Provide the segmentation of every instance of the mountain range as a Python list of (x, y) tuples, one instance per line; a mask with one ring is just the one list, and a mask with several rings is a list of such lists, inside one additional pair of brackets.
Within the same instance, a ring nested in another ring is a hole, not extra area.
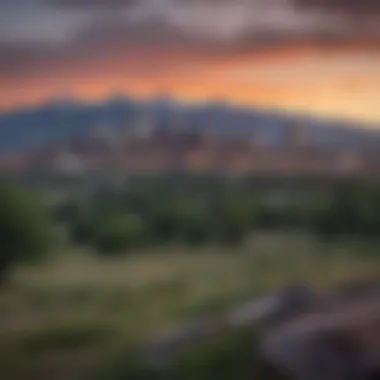
[(116, 133), (131, 127), (140, 119), (149, 120), (154, 128), (166, 128), (175, 124), (194, 130), (211, 131), (226, 134), (250, 134), (259, 135), (262, 143), (272, 146), (277, 146), (282, 143), (284, 126), (289, 120), (302, 124), (309, 143), (327, 149), (371, 150), (380, 151), (380, 130), (369, 129), (364, 126), (345, 121), (320, 119), (295, 115), (284, 114), (279, 112), (233, 106), (224, 103), (194, 104), (189, 105), (179, 104), (172, 100), (161, 96), (148, 101), (139, 101), (123, 96), (114, 96), (102, 102), (94, 103), (82, 103), (71, 100), (62, 100), (51, 102), (36, 108), (32, 108), (0, 114), (0, 156), (23, 154), (39, 147), (46, 146), (52, 143), (61, 142), (86, 133), (96, 126), (102, 126)]

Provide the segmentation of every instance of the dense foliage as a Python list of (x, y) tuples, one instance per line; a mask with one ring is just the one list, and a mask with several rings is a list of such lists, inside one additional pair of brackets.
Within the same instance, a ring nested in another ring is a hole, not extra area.
[(99, 251), (107, 254), (152, 245), (160, 245), (179, 242), (192, 246), (214, 243), (226, 245), (239, 245), (254, 234), (256, 230), (298, 230), (311, 233), (321, 238), (329, 240), (347, 237), (359, 239), (372, 240), (380, 238), (380, 187), (376, 185), (348, 185), (331, 188), (325, 191), (309, 191), (303, 194), (292, 191), (274, 188), (264, 190), (238, 183), (221, 183), (218, 187), (202, 182), (171, 183), (157, 181), (149, 184), (132, 185), (121, 191), (102, 190), (80, 200), (76, 198), (70, 199), (57, 207), (56, 214), (58, 220), (68, 227), (73, 243), (91, 245)]
[(26, 260), (28, 261), (33, 260), (46, 253), (51, 245), (53, 236), (52, 230), (52, 226), (49, 219), (48, 211), (36, 194), (11, 186), (2, 183), (0, 186), (0, 282), (3, 283), (11, 268), (17, 262)]
[[(59, 259), (10, 288), (15, 303), (8, 297), (3, 298), (3, 306), (23, 328), (8, 332), (16, 342), (10, 345), (7, 337), (0, 342), (0, 350), (3, 360), (1, 370), (8, 379), (7, 373), (25, 373), (24, 378), (51, 378), (52, 371), (61, 376), (68, 369), (70, 378), (92, 378), (73, 374), (89, 367), (98, 379), (166, 379), (170, 378), (193, 379), (274, 379), (279, 378), (263, 365), (257, 351), (256, 331), (225, 331), (204, 347), (189, 349), (173, 368), (160, 372), (150, 371), (139, 363), (133, 343), (153, 330), (185, 316), (213, 313), (244, 298), (287, 282), (296, 278), (326, 284), (341, 281), (342, 267), (344, 275), (359, 273), (367, 275), (377, 259), (367, 257), (367, 264), (361, 268), (363, 250), (354, 248), (348, 255), (360, 255), (358, 260), (343, 255), (339, 245), (317, 245), (312, 239), (305, 245), (285, 239), (273, 248), (261, 247), (239, 251), (253, 255), (217, 257), (212, 249), (202, 257), (182, 256), (183, 263), (173, 259), (171, 249), (166, 262), (163, 257), (142, 258), (143, 265), (131, 266), (129, 260), (116, 260), (103, 268), (103, 260), (67, 254), (57, 255)], [(373, 243), (380, 238), (380, 187), (376, 184), (347, 184), (343, 186), (305, 190), (292, 186), (283, 188), (277, 184), (265, 189), (239, 182), (220, 182), (215, 185), (208, 182), (187, 180), (175, 183), (159, 181), (145, 183), (132, 182), (122, 189), (102, 189), (90, 194), (74, 194), (52, 205), (53, 219), (49, 217), (48, 209), (33, 191), (7, 186), (0, 186), (0, 254), (2, 274), (7, 273), (18, 261), (33, 259), (48, 250), (51, 240), (51, 227), (58, 224), (69, 232), (70, 244), (89, 245), (106, 257), (135, 251), (151, 245), (156, 253), (156, 247), (179, 242), (194, 247), (211, 244), (237, 246), (260, 230), (305, 232), (328, 241), (349, 238)], [(146, 265), (150, 268), (172, 268), (167, 277), (162, 275), (161, 270), (133, 271)], [(7, 334), (8, 324), (4, 322), (3, 335)], [(156, 310), (166, 308), (166, 312), (156, 314)], [(29, 321), (38, 321), (33, 329)], [(139, 285), (133, 286), (137, 277)], [(198, 289), (207, 289), (206, 294)]]

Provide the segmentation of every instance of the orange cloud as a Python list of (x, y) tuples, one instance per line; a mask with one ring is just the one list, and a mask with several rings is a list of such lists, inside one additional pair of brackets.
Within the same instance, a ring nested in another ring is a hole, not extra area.
[(310, 45), (275, 48), (260, 51), (235, 54), (214, 54), (188, 52), (179, 50), (147, 50), (136, 48), (107, 57), (79, 57), (68, 62), (57, 63), (41, 71), (37, 69), (25, 76), (0, 79), (2, 89), (0, 97), (0, 108), (7, 108), (38, 103), (63, 94), (75, 94), (78, 98), (91, 101), (106, 97), (114, 92), (123, 93), (140, 97), (148, 97), (164, 93), (183, 100), (209, 100), (214, 98), (221, 99), (234, 103), (308, 113), (316, 115), (352, 119), (375, 124), (380, 124), (380, 108), (378, 104), (378, 92), (380, 88), (380, 49), (372, 45), (352, 44), (340, 48), (336, 47), (323, 48)]

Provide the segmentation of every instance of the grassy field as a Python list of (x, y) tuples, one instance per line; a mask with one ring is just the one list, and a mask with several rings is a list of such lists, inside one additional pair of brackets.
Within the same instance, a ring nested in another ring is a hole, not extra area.
[[(206, 314), (218, 313), (250, 297), (278, 289), (289, 283), (304, 282), (320, 287), (328, 288), (350, 279), (376, 277), (380, 274), (380, 261), (375, 248), (365, 248), (351, 242), (332, 246), (323, 245), (306, 237), (292, 236), (270, 236), (260, 235), (244, 247), (235, 250), (216, 247), (193, 250), (180, 247), (170, 247), (159, 251), (143, 252), (111, 260), (101, 260), (89, 252), (73, 250), (59, 253), (43, 264), (16, 268), (11, 285), (0, 297), (0, 371), (2, 379), (72, 380), (101, 378), (105, 380), (136, 379), (144, 378), (134, 372), (128, 372), (127, 360), (133, 347), (163, 329), (174, 326), (187, 319)], [(219, 379), (215, 366), (198, 368), (196, 373), (189, 367), (180, 378), (199, 379)], [(113, 364), (119, 368), (113, 372)]]

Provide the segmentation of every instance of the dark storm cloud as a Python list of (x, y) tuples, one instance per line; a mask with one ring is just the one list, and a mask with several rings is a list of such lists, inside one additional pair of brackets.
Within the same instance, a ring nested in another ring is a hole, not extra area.
[(209, 51), (216, 50), (234, 51), (240, 49), (250, 49), (268, 43), (320, 37), (338, 38), (362, 34), (380, 34), (380, 18), (379, 14), (380, 2), (376, 0), (294, 0), (293, 4), (282, 0), (99, 0), (0, 0), (0, 75), (26, 75), (34, 70), (40, 70), (47, 66), (68, 61), (74, 58), (117, 54), (118, 51), (138, 46), (140, 50), (149, 49), (177, 48), (195, 53), (205, 50)]
[(379, 0), (295, 0), (295, 6), (318, 8), (332, 11), (337, 11), (355, 13), (380, 13), (380, 4)]
[[(259, 38), (263, 36), (306, 35), (323, 32), (340, 34), (355, 32), (352, 20), (345, 16), (348, 10), (360, 19), (360, 10), (364, 10), (373, 15), (380, 7), (379, 0), (294, 0), (295, 2), (276, 0), (143, 0), (0, 0), (0, 42), (20, 42), (60, 44), (70, 43), (83, 34), (91, 35), (91, 30), (96, 29), (98, 38), (103, 28), (105, 35), (112, 35), (113, 23), (125, 25), (125, 29), (138, 41), (147, 39), (149, 34), (153, 40), (171, 30), (181, 34), (181, 38), (210, 40), (219, 43), (224, 41), (238, 43), (239, 38), (248, 35)], [(169, 41), (174, 36), (168, 36)]]
[(101, 9), (105, 10), (109, 9), (129, 7), (132, 6), (137, 5), (140, 0), (45, 0), (45, 4), (52, 6), (63, 8), (80, 8)]

